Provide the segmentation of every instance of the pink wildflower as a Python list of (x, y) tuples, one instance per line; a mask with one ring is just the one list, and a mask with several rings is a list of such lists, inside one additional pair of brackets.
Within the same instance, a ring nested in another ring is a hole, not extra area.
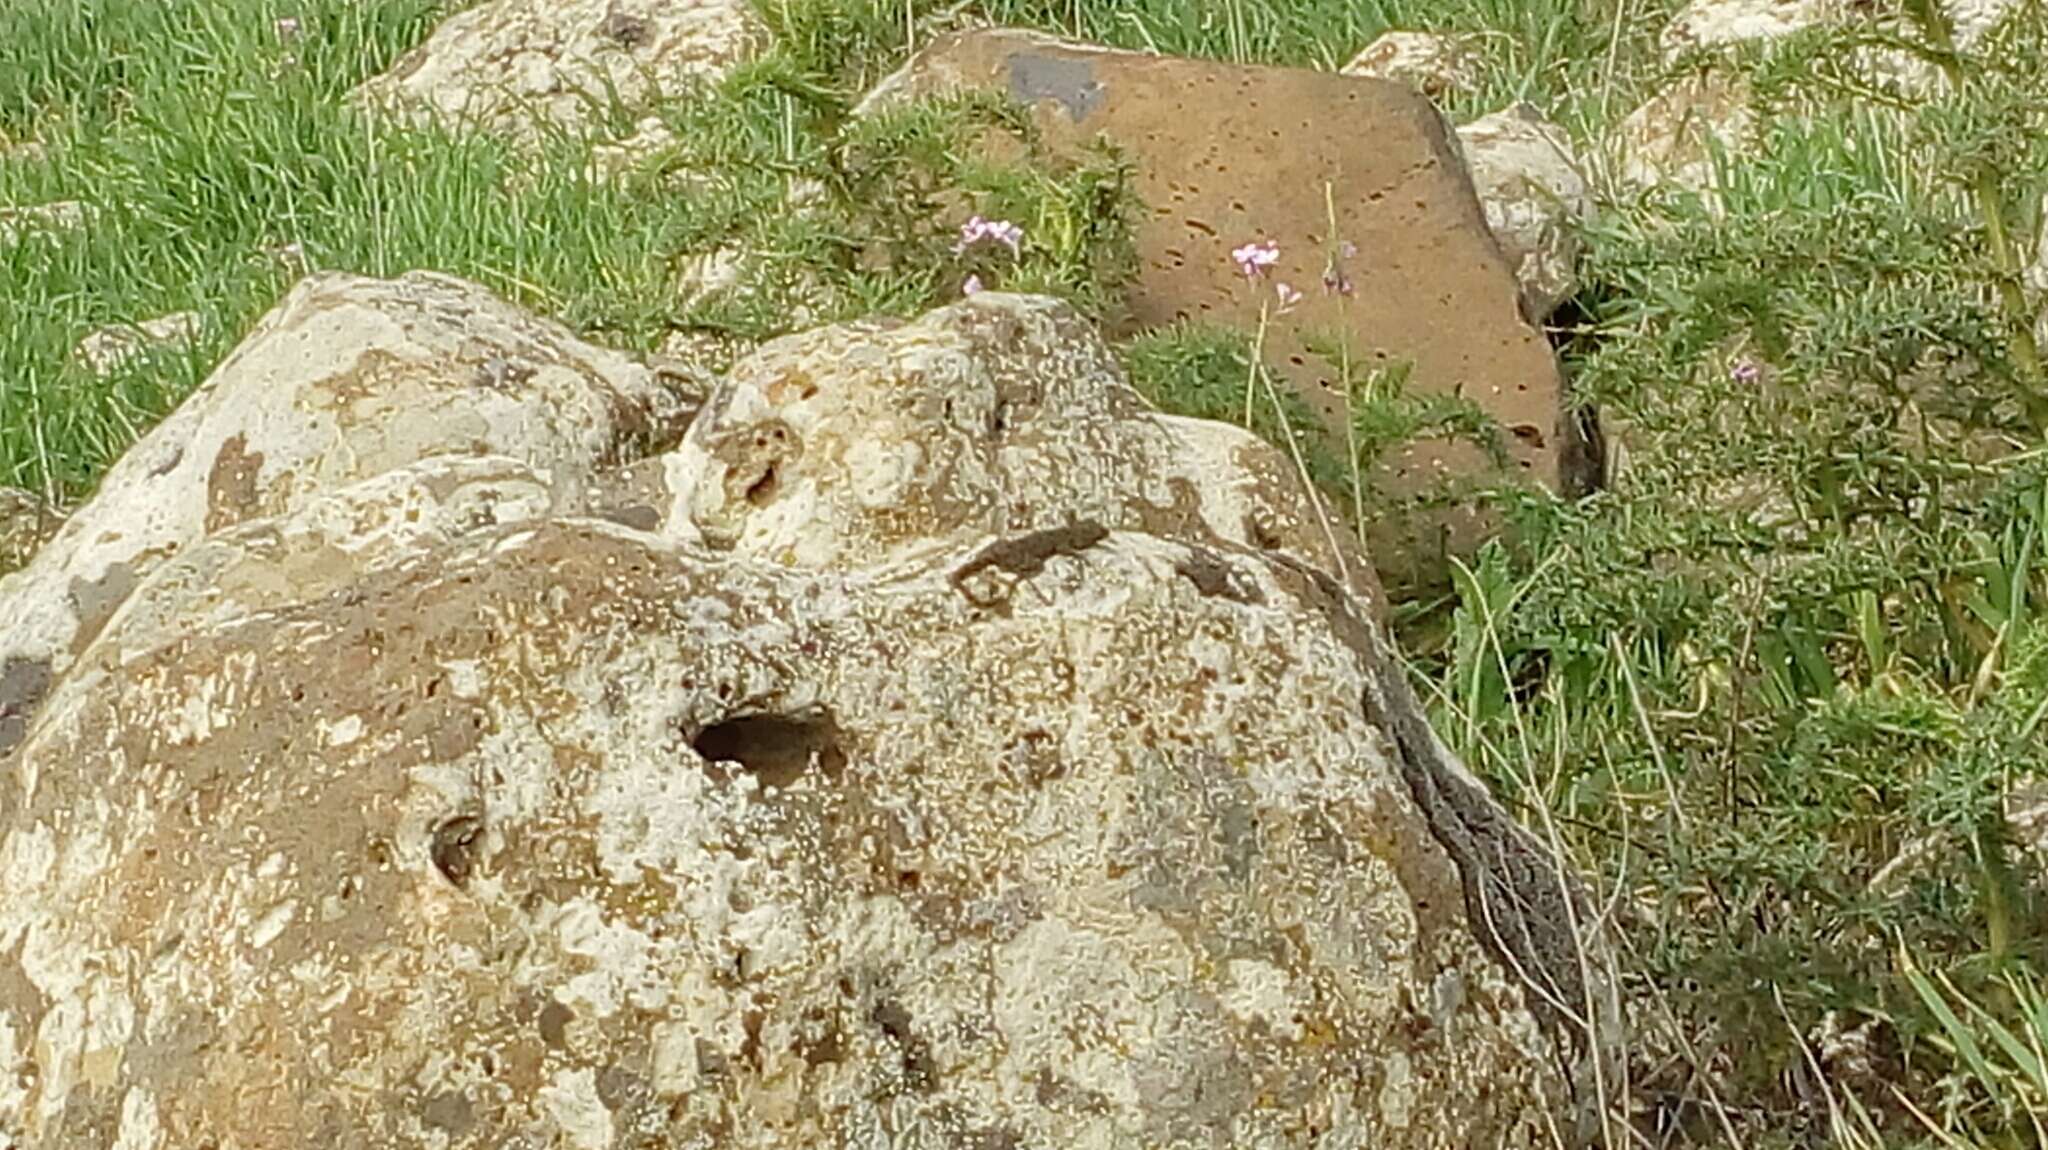
[(1762, 366), (1750, 357), (1742, 357), (1733, 364), (1729, 372), (1730, 379), (1734, 382), (1747, 385), (1755, 383), (1761, 379), (1763, 374)]
[(984, 286), (979, 276), (970, 274), (962, 286), (962, 296), (972, 296), (984, 291)]
[(1020, 226), (1006, 220), (988, 220), (977, 213), (961, 228), (960, 237), (953, 250), (957, 254), (963, 253), (969, 248), (985, 240), (1000, 243), (1009, 248), (1013, 254), (1019, 253), (1024, 233)]
[(297, 17), (282, 17), (275, 21), (275, 34), (280, 41), (289, 41), (295, 39), (301, 31), (301, 23)]
[(1278, 263), (1280, 255), (1277, 243), (1271, 240), (1246, 244), (1231, 251), (1231, 258), (1247, 278), (1258, 278)]

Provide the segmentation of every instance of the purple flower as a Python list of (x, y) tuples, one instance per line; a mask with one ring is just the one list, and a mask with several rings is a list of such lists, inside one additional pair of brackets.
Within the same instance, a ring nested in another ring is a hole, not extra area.
[(1279, 301), (1278, 313), (1284, 314), (1290, 311), (1302, 301), (1303, 293), (1284, 282), (1279, 282), (1274, 285)]
[(1260, 241), (1246, 244), (1231, 251), (1231, 258), (1246, 278), (1258, 278), (1278, 263), (1280, 256), (1278, 245), (1273, 241)]
[(1729, 377), (1734, 382), (1747, 385), (1757, 383), (1763, 376), (1762, 366), (1754, 360), (1745, 356), (1737, 360), (1729, 369)]
[(1013, 254), (1018, 254), (1024, 234), (1021, 227), (1009, 221), (1001, 220), (989, 220), (976, 214), (960, 229), (960, 238), (953, 248), (954, 254), (961, 254), (981, 242), (990, 241), (1000, 243), (1009, 248)]
[(277, 19), (274, 26), (276, 35), (279, 40), (288, 42), (296, 38), (301, 30), (301, 21), (295, 17), (283, 17)]
[(979, 276), (970, 274), (962, 286), (962, 296), (972, 296), (984, 291), (984, 286)]

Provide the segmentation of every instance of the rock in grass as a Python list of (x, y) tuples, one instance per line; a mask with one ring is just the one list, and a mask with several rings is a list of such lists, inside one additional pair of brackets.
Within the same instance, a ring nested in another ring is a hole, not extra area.
[(1660, 39), (1667, 62), (1702, 49), (1723, 49), (1745, 44), (1776, 40), (1838, 20), (1842, 6), (1838, 0), (1692, 0), (1667, 25)]
[(59, 235), (84, 229), (92, 214), (85, 204), (75, 201), (60, 201), (32, 205), (0, 206), (0, 243), (11, 243), (31, 235)]
[(203, 326), (200, 316), (192, 312), (180, 312), (132, 324), (113, 325), (95, 330), (83, 338), (73, 350), (73, 360), (95, 375), (104, 378), (112, 375), (138, 358), (163, 350), (190, 344), (199, 337)]
[(1576, 263), (1580, 244), (1578, 229), (1591, 215), (1594, 202), (1567, 133), (1525, 103), (1480, 118), (1458, 129), (1460, 145), (1492, 231), (1515, 272), (1528, 316), (1539, 321), (1547, 318), (1577, 290)]
[(1470, 38), (1454, 34), (1396, 30), (1383, 33), (1340, 69), (1343, 75), (1390, 80), (1418, 90), (1434, 101), (1470, 90), (1478, 85), (1479, 61)]
[[(719, 388), (676, 452), (628, 467), (649, 482), (638, 526), (579, 515), (567, 489), (605, 487), (599, 458), (561, 451), (548, 477), (525, 461), (449, 454), (338, 474), (275, 514), (241, 518), (177, 549), (66, 674), (0, 780), (0, 1066), (11, 1067), (0, 1135), (26, 1150), (83, 1145), (720, 1146), (746, 1150), (841, 1144), (1448, 1147), (1544, 1144), (1581, 1115), (1559, 1067), (1575, 1043), (1542, 1002), (1584, 994), (1567, 923), (1586, 909), (1549, 860), (1432, 739), (1338, 561), (1276, 453), (1234, 428), (1160, 419), (1137, 400), (1094, 331), (1060, 304), (990, 292), (909, 325), (840, 327), (769, 344)], [(477, 414), (421, 397), (383, 420), (467, 435)], [(311, 347), (309, 373), (382, 358), (331, 342)]]
[(619, 183), (644, 174), (666, 157), (674, 155), (680, 144), (680, 139), (659, 116), (648, 116), (637, 123), (632, 133), (614, 142), (593, 147), (584, 171), (585, 178), (593, 183)]
[(572, 493), (598, 463), (627, 461), (645, 444), (678, 436), (690, 409), (647, 369), (500, 302), (478, 287), (444, 276), (415, 272), (392, 282), (329, 274), (304, 280), (189, 400), (125, 454), (102, 481), (98, 493), (28, 565), (0, 583), (0, 703), (0, 730), (35, 713), (38, 692), (29, 688), (65, 670), (156, 566), (202, 538), (247, 521), (291, 513), (317, 495), (438, 454), (494, 454), (512, 457), (554, 477)]
[[(1382, 80), (1116, 51), (1016, 29), (989, 29), (937, 38), (868, 94), (856, 114), (878, 115), (924, 98), (992, 91), (1026, 103), (1049, 153), (1059, 157), (1103, 138), (1117, 146), (1131, 167), (1131, 189), (1143, 207), (1130, 222), (1138, 270), (1127, 287), (1127, 332), (1188, 323), (1253, 331), (1266, 315), (1265, 353), (1278, 381), (1325, 421), (1332, 455), (1346, 451), (1346, 392), (1362, 396), (1393, 378), (1406, 397), (1464, 404), (1490, 426), (1487, 434), (1419, 436), (1383, 453), (1363, 477), (1376, 499), (1372, 539), (1382, 575), (1395, 585), (1429, 586), (1449, 579), (1450, 557), (1469, 553), (1501, 530), (1479, 507), (1474, 487), (1535, 483), (1577, 495), (1597, 476), (1597, 439), (1570, 402), (1552, 348), (1532, 322), (1443, 115), (1416, 92)], [(1268, 282), (1249, 283), (1230, 252), (1262, 238), (1281, 250)], [(1290, 284), (1306, 297), (1276, 316), (1273, 280)]]
[(1621, 178), (1643, 187), (1669, 186), (1700, 194), (1711, 208), (1719, 203), (1715, 191), (1720, 163), (1739, 157), (1752, 144), (1757, 124), (1747, 85), (1740, 78), (1709, 70), (1686, 76), (1633, 111), (1613, 131), (1607, 145)]
[(430, 119), (456, 130), (478, 129), (526, 141), (552, 130), (579, 135), (602, 123), (615, 107), (638, 113), (696, 83), (717, 79), (764, 48), (769, 38), (752, 4), (742, 0), (492, 0), (449, 16), (424, 43), (357, 91), (360, 101), (414, 118)]

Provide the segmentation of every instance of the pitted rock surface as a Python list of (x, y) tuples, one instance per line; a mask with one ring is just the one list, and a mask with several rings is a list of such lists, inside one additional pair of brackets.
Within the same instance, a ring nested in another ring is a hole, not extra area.
[[(1422, 95), (1396, 83), (1327, 73), (1145, 55), (1065, 42), (1024, 30), (992, 29), (940, 37), (869, 94), (859, 110), (871, 114), (915, 99), (969, 89), (998, 91), (1027, 105), (1054, 150), (1104, 136), (1130, 159), (1141, 210), (1133, 235), (1141, 264), (1129, 295), (1128, 328), (1143, 329), (1185, 320), (1251, 329), (1275, 296), (1271, 283), (1249, 284), (1229, 256), (1234, 247), (1263, 237), (1278, 242), (1283, 256), (1271, 276), (1307, 292), (1302, 305), (1272, 319), (1266, 358), (1297, 393), (1340, 430), (1339, 365), (1312, 348), (1343, 332), (1357, 372), (1406, 363), (1412, 393), (1466, 397), (1498, 423), (1508, 467), (1468, 441), (1422, 440), (1388, 456), (1373, 476), (1382, 515), (1372, 539), (1382, 575), (1399, 582), (1435, 580), (1448, 572), (1445, 554), (1469, 551), (1495, 532), (1460, 489), (1474, 484), (1529, 481), (1577, 492), (1594, 474), (1585, 425), (1566, 406), (1562, 378), (1544, 335), (1523, 314), (1517, 285), (1443, 118)], [(1347, 271), (1356, 293), (1348, 297), (1318, 292), (1332, 251), (1331, 206), (1338, 240), (1356, 245)]]
[(695, 84), (716, 79), (766, 46), (767, 33), (752, 5), (742, 0), (490, 0), (446, 18), (425, 43), (402, 58), (390, 71), (364, 84), (356, 94), (367, 105), (437, 122), (454, 130), (479, 129), (528, 141), (550, 129), (573, 134), (593, 129), (613, 105), (641, 112)]
[(190, 399), (110, 468), (97, 493), (23, 569), (0, 582), (0, 750), (37, 705), (24, 686), (61, 672), (155, 566), (204, 536), (253, 520), (290, 513), (317, 495), (438, 454), (507, 455), (549, 474), (572, 499), (600, 466), (629, 462), (651, 446), (672, 443), (693, 409), (655, 374), (621, 355), (581, 342), (560, 326), (520, 312), (472, 284), (424, 272), (390, 281), (326, 274), (303, 281)]
[[(1584, 1040), (1558, 1028), (1545, 996), (1605, 999), (1557, 939), (1584, 901), (1428, 733), (1357, 594), (1284, 536), (1312, 520), (1232, 429), (1209, 435), (1144, 410), (1088, 327), (1056, 303), (991, 293), (898, 328), (846, 327), (769, 345), (719, 389), (679, 449), (620, 468), (590, 462), (576, 483), (517, 458), (425, 457), (344, 481), (185, 543), (125, 603), (50, 696), (0, 778), (0, 1144), (72, 1148), (803, 1146), (1547, 1146), (1582, 1119)], [(1187, 486), (1108, 490), (1138, 469), (1101, 451), (1176, 450)], [(1257, 538), (1224, 510), (1264, 502), (1280, 517)], [(762, 459), (728, 445), (776, 458), (775, 499), (749, 502)]]

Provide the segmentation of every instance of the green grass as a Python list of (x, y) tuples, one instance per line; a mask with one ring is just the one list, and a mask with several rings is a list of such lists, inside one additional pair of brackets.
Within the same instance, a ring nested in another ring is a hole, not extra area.
[[(1570, 377), (1626, 444), (1628, 465), (1612, 489), (1573, 504), (1509, 490), (1487, 496), (1516, 528), (1429, 600), (1400, 604), (1399, 620), (1440, 729), (1531, 822), (1549, 818), (1612, 906), (1639, 1034), (1629, 1091), (1649, 1145), (2038, 1145), (2043, 1081), (2022, 1037), (2041, 1034), (2042, 862), (2007, 843), (2000, 805), (2014, 782), (2048, 771), (2048, 462), (2039, 376), (2016, 322), (2011, 237), (2032, 237), (2048, 175), (2048, 52), (2040, 6), (1964, 66), (1965, 88), (1906, 108), (1847, 67), (1858, 30), (1802, 37), (1739, 57), (1770, 117), (1760, 149), (1728, 170), (1718, 217), (1693, 198), (1614, 189), (1586, 239), (1585, 284), (1559, 341)], [(476, 279), (603, 342), (646, 350), (672, 330), (702, 330), (740, 347), (803, 322), (920, 310), (955, 295), (965, 274), (1106, 309), (1130, 263), (1121, 221), (1130, 206), (1116, 156), (1054, 166), (1010, 109), (970, 99), (847, 126), (845, 112), (866, 86), (960, 12), (1135, 47), (1237, 60), (1332, 68), (1390, 25), (1461, 30), (1481, 38), (1484, 76), (1447, 109), (1461, 119), (1525, 98), (1593, 140), (1672, 74), (1655, 44), (1670, 0), (761, 0), (781, 47), (722, 83), (660, 107), (681, 143), (620, 184), (578, 178), (590, 140), (552, 139), (536, 164), (490, 142), (365, 123), (345, 109), (345, 92), (422, 38), (444, 6), (428, 0), (18, 0), (0, 7), (0, 133), (44, 142), (46, 159), (0, 162), (0, 204), (82, 199), (99, 206), (89, 232), (0, 245), (0, 482), (79, 499), (106, 465), (200, 379), (298, 274), (277, 252), (294, 244), (306, 266), (381, 274), (431, 267)], [(1139, 335), (1124, 349), (1136, 383), (1162, 406), (1214, 418), (1242, 418), (1251, 333), (1178, 327)], [(185, 309), (205, 317), (201, 344), (99, 380), (66, 362), (71, 346), (92, 327)], [(1367, 456), (1428, 425), (1481, 436), (1465, 412), (1412, 402), (1375, 379), (1354, 381), (1356, 447)], [(759, 252), (736, 292), (689, 301), (676, 282), (689, 257), (735, 243)], [(951, 229), (968, 210), (1024, 221), (1031, 237), (1021, 256), (954, 257)], [(1304, 461), (1339, 509), (1352, 506), (1351, 468), (1313, 441)], [(988, 164), (972, 141), (1006, 133), (1016, 159)], [(826, 189), (816, 212), (782, 209), (797, 183)], [(1260, 403), (1254, 427), (1278, 439), (1282, 420)], [(303, 32), (281, 44), (273, 21), (287, 14)]]

